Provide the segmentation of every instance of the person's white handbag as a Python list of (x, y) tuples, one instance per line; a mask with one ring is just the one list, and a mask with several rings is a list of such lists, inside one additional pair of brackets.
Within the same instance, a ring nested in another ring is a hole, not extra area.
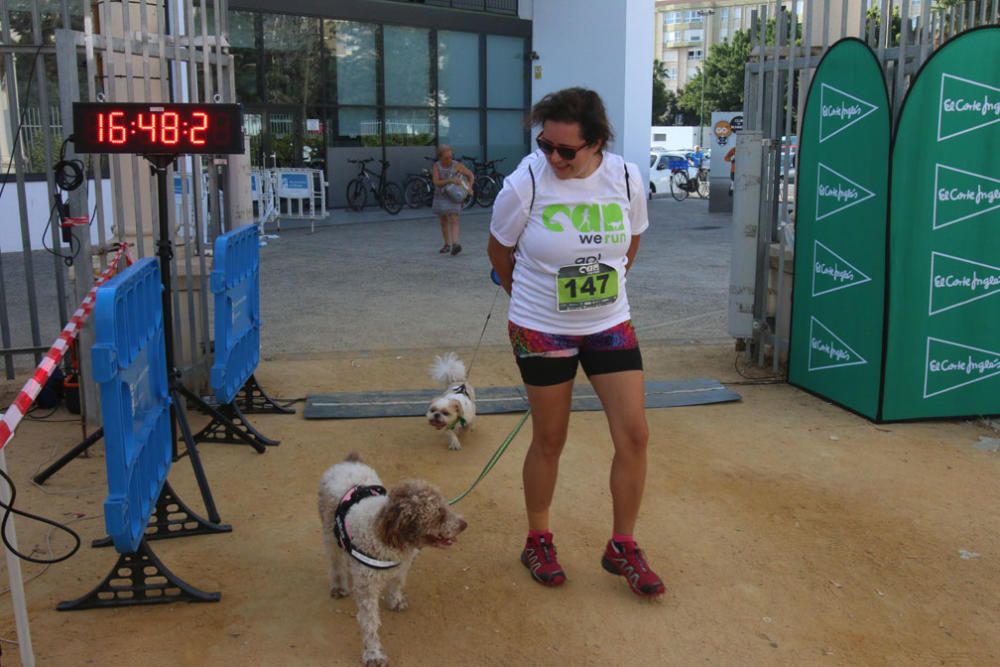
[(463, 175), (456, 175), (461, 184), (451, 183), (447, 185), (443, 188), (445, 195), (455, 203), (463, 203), (467, 200), (471, 193), (466, 180)]

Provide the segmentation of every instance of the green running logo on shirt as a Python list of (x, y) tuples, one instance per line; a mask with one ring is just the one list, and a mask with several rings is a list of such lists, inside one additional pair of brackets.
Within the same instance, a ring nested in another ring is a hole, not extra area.
[(554, 232), (568, 231), (563, 222), (570, 222), (573, 230), (579, 233), (580, 243), (585, 244), (620, 243), (627, 240), (624, 223), (624, 216), (620, 205), (616, 203), (607, 204), (578, 204), (572, 207), (566, 204), (552, 204), (545, 207), (542, 213), (542, 223), (545, 228)]

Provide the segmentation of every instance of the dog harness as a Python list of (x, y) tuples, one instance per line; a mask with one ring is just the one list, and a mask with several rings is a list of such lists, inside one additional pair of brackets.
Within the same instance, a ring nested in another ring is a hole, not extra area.
[[(457, 426), (465, 427), (467, 424), (466, 420), (460, 414), (451, 423), (447, 425), (446, 430), (454, 430)], [(454, 386), (448, 390), (452, 393), (457, 393), (462, 394), (471, 399), (469, 395), (467, 387), (465, 383), (461, 383)]]
[(349, 531), (347, 527), (346, 516), (349, 510), (360, 501), (370, 497), (387, 495), (385, 487), (378, 485), (357, 485), (348, 490), (342, 498), (337, 508), (334, 519), (334, 532), (338, 545), (357, 561), (369, 567), (376, 569), (390, 569), (399, 565), (399, 561), (390, 561), (380, 560), (366, 554), (358, 549), (352, 544)]

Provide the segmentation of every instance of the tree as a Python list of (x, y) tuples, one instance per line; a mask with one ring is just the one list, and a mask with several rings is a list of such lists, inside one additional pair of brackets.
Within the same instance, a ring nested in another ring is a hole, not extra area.
[(711, 111), (739, 110), (743, 107), (744, 70), (750, 51), (749, 32), (737, 30), (732, 39), (713, 45), (700, 70), (690, 79), (679, 100), (679, 109), (697, 120), (701, 115), (701, 122), (709, 123)]
[[(744, 76), (745, 66), (750, 54), (750, 34), (746, 29), (733, 33), (732, 41), (727, 39), (712, 46), (699, 71), (689, 81), (680, 100), (679, 108), (707, 125), (712, 111), (734, 111), (742, 109), (744, 98)], [(782, 43), (793, 42), (801, 45), (802, 23), (796, 22), (793, 27), (790, 12), (783, 8), (785, 33)], [(777, 21), (772, 18), (765, 25), (765, 44), (775, 44)]]
[(665, 77), (666, 71), (665, 64), (659, 60), (654, 60), (652, 84), (653, 88), (652, 101), (652, 125), (662, 124), (662, 119), (666, 115), (668, 108), (668, 92), (663, 81)]

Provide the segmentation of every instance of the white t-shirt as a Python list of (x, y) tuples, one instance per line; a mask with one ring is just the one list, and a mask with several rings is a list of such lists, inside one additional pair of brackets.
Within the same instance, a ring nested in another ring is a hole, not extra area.
[[(515, 171), (506, 178), (494, 204), (490, 228), (491, 234), (504, 246), (516, 248), (509, 318), (516, 325), (544, 332), (568, 335), (587, 335), (608, 329), (631, 318), (625, 287), (626, 254), (633, 236), (641, 234), (648, 226), (646, 199), (639, 168), (633, 163), (628, 164), (629, 185), (627, 190), (624, 157), (605, 152), (600, 166), (586, 178), (560, 179), (550, 167), (544, 153), (536, 151), (523, 159)], [(611, 304), (561, 311), (558, 306), (557, 278), (561, 268), (586, 265), (596, 266), (595, 262), (617, 271), (618, 296)], [(534, 174), (534, 201), (532, 205), (532, 181), (528, 166)]]

